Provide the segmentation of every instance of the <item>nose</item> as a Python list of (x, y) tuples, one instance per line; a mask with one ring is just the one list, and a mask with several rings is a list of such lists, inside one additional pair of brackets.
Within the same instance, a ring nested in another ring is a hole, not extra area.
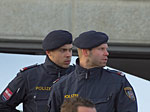
[(106, 50), (104, 54), (106, 55), (104, 56), (108, 56), (109, 54), (110, 53)]
[(66, 53), (67, 58), (68, 57), (71, 57), (72, 55), (72, 51), (69, 51), (69, 49)]

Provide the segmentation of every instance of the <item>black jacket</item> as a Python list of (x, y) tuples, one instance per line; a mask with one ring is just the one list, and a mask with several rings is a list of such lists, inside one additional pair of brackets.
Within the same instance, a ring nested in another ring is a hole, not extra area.
[(78, 96), (88, 99), (93, 102), (96, 106), (97, 112), (137, 112), (137, 103), (134, 91), (130, 84), (125, 77), (126, 76), (118, 75), (118, 72), (105, 69), (99, 67), (90, 69), (85, 69), (78, 65), (78, 63), (77, 63), (75, 71), (74, 71), (68, 75), (60, 79), (57, 83), (53, 85), (50, 93), (50, 97), (48, 102), (49, 106), (49, 112), (60, 112), (60, 107), (63, 102), (64, 98), (70, 98)]
[(75, 69), (73, 68), (75, 67), (71, 66), (67, 69), (62, 68), (53, 63), (48, 57), (47, 57), (44, 64), (31, 66), (25, 68), (20, 72), (17, 75), (8, 85), (5, 90), (4, 90), (0, 96), (0, 112), (20, 112), (15, 108), (21, 103), (23, 103), (23, 111), (26, 112), (43, 112), (45, 111), (47, 107), (47, 103), (49, 95), (50, 90), (53, 83), (59, 77), (69, 73)]

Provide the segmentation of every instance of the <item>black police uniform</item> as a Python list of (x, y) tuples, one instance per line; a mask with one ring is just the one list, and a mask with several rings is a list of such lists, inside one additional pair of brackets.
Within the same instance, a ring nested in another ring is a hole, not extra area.
[[(125, 77), (126, 76), (117, 75), (117, 72), (113, 72), (109, 70), (103, 69), (103, 67), (97, 67), (89, 69), (83, 68), (79, 65), (79, 60), (77, 60), (76, 67), (75, 71), (69, 74), (68, 76), (64, 77), (53, 86), (50, 93), (49, 103), (49, 112), (58, 112), (60, 111), (60, 107), (63, 102), (64, 98), (70, 98), (79, 96), (92, 101), (96, 106), (97, 112), (137, 112), (137, 102), (133, 88)], [(101, 32), (92, 31), (88, 31), (81, 34), (75, 39), (73, 43), (77, 48), (84, 49), (91, 49), (101, 45), (102, 44), (107, 43), (108, 39), (108, 37), (105, 33)]]
[(63, 102), (65, 98), (71, 98), (79, 96), (89, 100), (93, 102), (96, 106), (97, 112), (137, 112), (137, 103), (134, 91), (132, 87), (128, 81), (127, 80), (125, 76), (120, 75), (116, 72), (105, 69), (98, 67), (90, 69), (87, 69), (83, 68), (77, 63), (75, 71), (74, 71), (70, 74), (68, 76), (64, 77), (57, 82), (57, 83), (53, 85), (51, 90), (49, 102), (50, 109), (49, 112), (60, 112), (60, 107)]
[(23, 68), (27, 70), (23, 70), (17, 74), (17, 76), (11, 81), (3, 92), (0, 97), (0, 112), (20, 112), (16, 110), (15, 107), (21, 103), (23, 103), (23, 108), (24, 112), (43, 112), (45, 111), (47, 107), (47, 103), (49, 95), (50, 90), (52, 85), (55, 80), (61, 76), (62, 76), (71, 72), (74, 68), (75, 67), (71, 66), (67, 69), (62, 68), (53, 63), (47, 56), (45, 63), (40, 65), (36, 65), (29, 67), (25, 68)]
[[(0, 96), (0, 112), (17, 112), (19, 111), (15, 109), (18, 104), (23, 103), (23, 111), (26, 112), (42, 112), (46, 111), (47, 107), (47, 103), (49, 95), (50, 90), (53, 83), (56, 79), (64, 75), (69, 73), (75, 69), (73, 68), (75, 67), (71, 66), (68, 68), (62, 68), (58, 66), (50, 60), (48, 56), (47, 56), (44, 64), (27, 67), (25, 68), (19, 73), (17, 75), (8, 85), (5, 90), (4, 90)], [(66, 44), (71, 44), (72, 42), (72, 34), (67, 31), (63, 30), (54, 30), (47, 35), (43, 41), (42, 45), (43, 49), (45, 52), (49, 50), (54, 50)]]

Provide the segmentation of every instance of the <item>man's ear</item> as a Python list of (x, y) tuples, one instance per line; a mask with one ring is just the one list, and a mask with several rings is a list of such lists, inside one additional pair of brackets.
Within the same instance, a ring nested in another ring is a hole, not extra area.
[(89, 50), (87, 49), (82, 49), (82, 54), (87, 57), (88, 55), (89, 57)]
[(49, 56), (51, 56), (51, 52), (50, 51), (46, 51), (46, 54)]

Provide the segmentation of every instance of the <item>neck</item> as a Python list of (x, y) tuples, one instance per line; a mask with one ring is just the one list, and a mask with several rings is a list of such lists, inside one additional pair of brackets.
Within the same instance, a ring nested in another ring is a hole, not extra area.
[(99, 67), (101, 67), (97, 65), (92, 63), (89, 59), (84, 57), (85, 58), (80, 58), (79, 61), (80, 66), (84, 68), (89, 69)]
[(80, 61), (80, 66), (87, 69), (94, 68), (93, 65), (92, 67), (88, 59), (84, 58), (83, 58), (81, 59), (80, 59), (79, 63)]

